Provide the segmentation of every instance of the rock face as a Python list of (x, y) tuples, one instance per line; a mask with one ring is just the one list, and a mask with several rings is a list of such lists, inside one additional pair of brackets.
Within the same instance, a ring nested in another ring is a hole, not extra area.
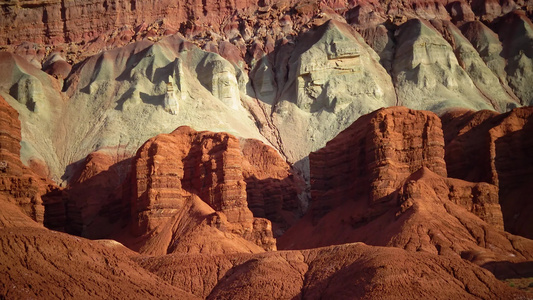
[[(24, 124), (21, 132), (25, 138), (21, 161), (28, 164), (32, 160), (46, 162), (51, 177), (57, 182), (65, 184), (73, 179), (73, 170), (66, 167), (86, 158), (90, 153), (100, 150), (119, 149), (131, 156), (148, 139), (158, 134), (170, 132), (180, 125), (187, 124), (196, 128), (231, 132), (243, 137), (251, 137), (264, 140), (250, 118), (242, 116), (247, 114), (240, 101), (240, 90), (236, 86), (238, 81), (235, 67), (218, 55), (201, 50), (176, 35), (156, 43), (144, 41), (97, 55), (86, 60), (73, 70), (67, 78), (57, 79), (36, 68), (19, 56), (6, 53), (0, 53), (0, 63), (6, 71), (6, 77), (0, 78), (0, 90), (8, 102), (19, 111)], [(174, 92), (165, 105), (169, 82)], [(233, 84), (227, 89), (223, 88), (228, 81)], [(205, 70), (199, 68), (204, 65), (213, 67)], [(140, 122), (147, 126), (139, 126)]]
[[(379, 59), (372, 50), (355, 31), (346, 24), (331, 20), (318, 28), (305, 34), (300, 42), (292, 49), (290, 57), (280, 52), (276, 57), (275, 68), (277, 76), (276, 81), (285, 85), (278, 87), (279, 97), (275, 105), (271, 107), (273, 123), (278, 130), (282, 151), (290, 161), (295, 162), (306, 156), (309, 152), (321, 147), (325, 141), (332, 139), (335, 135), (362, 115), (381, 107), (393, 106), (396, 102), (393, 85), (386, 71), (379, 63)], [(261, 99), (261, 93), (256, 96)]]
[[(158, 233), (184, 210), (194, 208), (197, 214), (196, 219), (188, 220), (200, 225), (205, 223), (210, 226), (256, 244), (267, 250), (276, 250), (275, 241), (272, 236), (271, 224), (268, 220), (254, 217), (248, 207), (245, 181), (240, 163), (243, 159), (238, 140), (234, 137), (226, 133), (197, 132), (189, 127), (180, 127), (171, 134), (159, 136), (148, 141), (138, 152), (134, 160), (134, 166), (132, 210), (133, 231), (136, 236)], [(177, 227), (172, 230), (182, 231), (187, 229)], [(177, 244), (179, 240), (170, 241)], [(177, 234), (174, 239), (180, 238)]]
[(521, 100), (521, 105), (533, 105), (533, 88), (529, 83), (533, 79), (533, 75), (531, 71), (533, 68), (533, 63), (531, 59), (533, 55), (533, 25), (530, 18), (527, 17), (523, 11), (514, 11), (503, 17), (498, 26), (498, 33), (502, 40), (503, 50), (503, 55), (507, 62), (506, 70), (507, 74), (507, 82)]
[(129, 199), (131, 192), (131, 169), (132, 159), (126, 155), (119, 149), (106, 149), (89, 154), (85, 160), (69, 166), (77, 171), (70, 183), (65, 190), (64, 198), (60, 206), (63, 210), (56, 217), (57, 221), (49, 217), (49, 221), (61, 226), (57, 229), (50, 225), (46, 227), (93, 239), (109, 238), (128, 224), (130, 216), (130, 206)]
[[(126, 26), (131, 31), (131, 24), (140, 25), (145, 22), (149, 24), (164, 19), (168, 26), (180, 29), (180, 26), (193, 25), (193, 21), (199, 21), (208, 25), (219, 27), (225, 17), (233, 14), (236, 10), (257, 5), (257, 1), (234, 1), (230, 4), (224, 5), (217, 3), (208, 4), (197, 1), (190, 2), (184, 1), (173, 2), (167, 1), (152, 3), (141, 1), (114, 1), (110, 3), (106, 1), (97, 1), (89, 4), (82, 1), (40, 1), (30, 4), (18, 0), (7, 3), (4, 9), (0, 44), (10, 44), (22, 39), (34, 42), (51, 43), (91, 40), (96, 38), (104, 32), (111, 32), (116, 28), (122, 28)], [(117, 39), (124, 39), (128, 37), (127, 31), (122, 33)], [(18, 32), (22, 35), (14, 35), (13, 32)]]
[(332, 208), (345, 201), (346, 195), (353, 195), (352, 199), (360, 199), (368, 204), (386, 202), (404, 180), (414, 172), (425, 166), (441, 176), (446, 177), (446, 166), (444, 160), (444, 144), (440, 120), (436, 115), (420, 111), (411, 110), (401, 107), (378, 110), (361, 118), (327, 144), (325, 148), (310, 154), (313, 207), (313, 215), (319, 218), (328, 212), (328, 208)]
[(20, 161), (20, 149), (21, 133), (20, 122), (18, 119), (18, 114), (0, 95), (0, 114), (1, 112), (0, 124), (2, 131), (0, 134), (0, 148), (1, 174), (17, 175), (21, 175), (23, 167)]
[(242, 167), (243, 176), (246, 183), (246, 189), (248, 206), (256, 217), (266, 218), (272, 222), (274, 237), (281, 235), (287, 229), (294, 224), (307, 208), (305, 205), (307, 202), (305, 191), (306, 185), (302, 177), (291, 168), (275, 149), (257, 140), (251, 139), (241, 139), (240, 142), (242, 155), (244, 159), (241, 163)]
[(533, 179), (533, 164), (529, 149), (533, 146), (530, 137), (533, 133), (533, 108), (518, 108), (506, 114), (498, 114), (493, 112), (483, 111), (478, 112), (464, 111), (451, 112), (443, 116), (443, 120), (446, 145), (446, 159), (449, 176), (470, 181), (480, 181), (490, 183), (499, 187), (499, 199), (502, 209), (506, 231), (530, 238), (533, 237), (529, 220), (532, 208), (531, 203), (528, 199), (532, 192), (531, 187), (528, 183)]
[(411, 20), (400, 26), (398, 33), (398, 42), (392, 66), (392, 72), (399, 98), (403, 100), (401, 104), (416, 109), (426, 109), (436, 112), (441, 112), (446, 108), (459, 106), (474, 109), (492, 109), (491, 105), (484, 99), (463, 67), (459, 65), (457, 58), (451, 46), (428, 22), (421, 20)]
[(45, 209), (43, 205), (43, 198), (50, 197), (53, 192), (58, 189), (52, 182), (44, 178), (40, 178), (20, 162), (20, 143), (21, 139), (20, 122), (18, 119), (18, 113), (0, 96), (0, 199), (3, 205), (8, 206), (0, 221), (3, 227), (7, 227), (27, 223), (20, 213), (20, 209), (33, 220), (41, 224), (46, 220)]
[[(487, 183), (474, 183), (448, 178), (444, 158), (444, 141), (440, 119), (432, 113), (397, 107), (379, 110), (360, 119), (320, 150), (310, 155), (312, 205), (307, 215), (281, 237), (278, 244), (280, 248), (304, 248), (358, 241), (375, 245), (400, 247), (412, 251), (422, 251), (452, 256), (468, 256), (479, 265), (488, 261), (514, 258), (517, 262), (531, 259), (533, 246), (532, 241), (503, 232), (503, 219), (498, 200), (498, 187)], [(324, 232), (323, 228), (337, 233)], [(472, 257), (471, 251), (478, 253)]]

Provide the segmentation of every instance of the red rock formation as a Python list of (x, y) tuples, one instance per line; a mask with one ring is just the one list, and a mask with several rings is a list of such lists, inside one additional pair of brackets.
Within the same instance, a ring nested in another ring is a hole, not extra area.
[(400, 107), (379, 110), (361, 118), (340, 134), (324, 148), (310, 155), (311, 175), (311, 185), (313, 200), (310, 212), (277, 241), (280, 248), (304, 248), (358, 241), (376, 245), (399, 247), (413, 251), (422, 251), (452, 256), (466, 255), (472, 251), (477, 251), (472, 260), (481, 265), (487, 262), (501, 260), (522, 261), (533, 258), (533, 241), (503, 232), (502, 216), (498, 202), (497, 187), (487, 183), (473, 183), (447, 177), (444, 162), (444, 141), (439, 118), (431, 112), (415, 111)]
[[(502, 217), (497, 200), (497, 188), (488, 184), (481, 183), (475, 184), (454, 179), (440, 177), (426, 169), (422, 169), (409, 177), (398, 191), (398, 204), (400, 208), (395, 215), (395, 223), (400, 223), (402, 229), (398, 232), (388, 241), (388, 245), (397, 246), (414, 251), (420, 250), (453, 256), (458, 254), (473, 261), (478, 265), (482, 265), (488, 261), (494, 261), (507, 260), (517, 262), (531, 259), (533, 255), (533, 241), (509, 234), (503, 231)], [(458, 187), (466, 188), (466, 193), (470, 188), (472, 193), (462, 199), (472, 198), (464, 202), (457, 198)], [(474, 213), (486, 222), (481, 221)], [(394, 232), (394, 228), (388, 228)]]
[(274, 149), (257, 140), (249, 139), (244, 139), (240, 141), (242, 155), (245, 159), (242, 161), (243, 175), (246, 184), (247, 200), (248, 206), (255, 216), (268, 219), (272, 222), (274, 234), (279, 236), (287, 229), (296, 222), (303, 210), (302, 203), (299, 198), (300, 194), (305, 190), (305, 183), (303, 179), (290, 168), (286, 161), (282, 159), (278, 152)]
[[(136, 155), (133, 180), (134, 186), (132, 209), (133, 232), (137, 235), (150, 234), (160, 231), (167, 225), (185, 218), (188, 224), (195, 223), (194, 216), (179, 216), (184, 209), (197, 214), (196, 221), (199, 225), (205, 223), (223, 232), (234, 234), (263, 247), (267, 250), (275, 249), (275, 243), (272, 235), (270, 222), (264, 219), (254, 218), (252, 213), (248, 208), (246, 198), (246, 187), (241, 166), (243, 160), (238, 140), (234, 137), (225, 133), (197, 132), (183, 125), (172, 133), (160, 135), (148, 141), (141, 147)], [(173, 230), (184, 230), (177, 225)], [(209, 206), (198, 203), (200, 199)]]
[(530, 200), (533, 190), (529, 183), (533, 181), (533, 159), (530, 153), (533, 146), (533, 142), (530, 137), (533, 136), (533, 108), (529, 107), (515, 109), (508, 113), (502, 114), (486, 111), (475, 112), (467, 111), (454, 111), (443, 116), (443, 120), (446, 145), (446, 159), (449, 176), (470, 181), (482, 181), (497, 185), (499, 189), (499, 200), (503, 213), (505, 229), (511, 233), (533, 238), (533, 228), (530, 221), (533, 211), (533, 207)]
[(0, 174), (18, 175), (22, 175), (22, 164), (20, 160), (20, 153), (21, 129), (17, 111), (14, 109), (0, 96), (0, 127), (2, 130), (0, 133)]
[(234, 1), (227, 3), (192, 1), (160, 1), (156, 2), (142, 1), (108, 1), (100, 0), (89, 3), (82, 1), (36, 1), (32, 4), (17, 0), (6, 4), (3, 9), (0, 36), (0, 44), (8, 44), (23, 40), (41, 43), (76, 42), (96, 39), (101, 34), (107, 31), (133, 24), (136, 26), (162, 20), (172, 28), (179, 28), (184, 24), (203, 24), (218, 28), (226, 16), (230, 16), (237, 10), (252, 6), (257, 6), (257, 1)]
[(130, 181), (130, 174), (132, 159), (125, 154), (121, 149), (104, 149), (89, 154), (84, 161), (71, 165), (70, 168), (77, 171), (72, 177), (66, 190), (67, 195), (63, 201), (67, 204), (63, 211), (63, 226), (66, 232), (93, 239), (108, 238), (121, 230), (129, 222), (130, 212), (129, 198), (131, 193)]
[(426, 167), (439, 175), (446, 176), (446, 166), (443, 158), (444, 154), (442, 132), (439, 118), (431, 113), (398, 107), (394, 108), (381, 109), (373, 113), (363, 116), (320, 150), (310, 154), (311, 182), (313, 205), (312, 210), (316, 220), (325, 214), (332, 208), (347, 200), (347, 194), (350, 199), (357, 199), (368, 204), (387, 201), (390, 195), (395, 192), (403, 180), (422, 167)]
[[(21, 139), (20, 126), (20, 122), (18, 119), (18, 113), (0, 95), (0, 198), (9, 203), (19, 207), (25, 214), (35, 221), (42, 224), (45, 218), (45, 212), (43, 204), (42, 197), (56, 188), (53, 183), (43, 178), (39, 178), (31, 170), (24, 166), (20, 160), (20, 143)], [(6, 214), (3, 222), (5, 226), (12, 226), (9, 221), (10, 215)]]
[[(76, 57), (99, 52), (96, 48), (116, 48), (141, 39), (156, 39), (179, 31), (187, 37), (195, 37), (197, 43), (210, 51), (217, 52), (233, 61), (241, 60), (250, 52), (250, 57), (260, 57), (262, 53), (270, 53), (277, 42), (310, 26), (323, 24), (326, 19), (345, 17), (348, 22), (362, 29), (374, 28), (389, 19), (396, 24), (411, 18), (451, 20), (457, 23), (479, 19), (491, 21), (515, 9), (522, 9), (532, 13), (532, 8), (525, 3), (506, 2), (503, 6), (497, 1), (419, 1), (307, 1), (269, 1), (245, 0), (219, 2), (181, 1), (112, 1), (98, 0), (93, 2), (52, 0), (30, 2), (17, 0), (4, 4), (0, 20), (0, 45), (17, 48), (17, 53), (42, 59), (50, 52), (44, 45), (64, 44), (70, 58), (79, 61)], [(227, 39), (219, 39), (223, 35)]]

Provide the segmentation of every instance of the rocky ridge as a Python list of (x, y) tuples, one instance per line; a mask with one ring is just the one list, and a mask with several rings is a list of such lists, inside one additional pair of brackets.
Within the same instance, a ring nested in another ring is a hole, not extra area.
[(533, 110), (529, 107), (514, 110), (505, 114), (497, 114), (488, 111), (472, 112), (461, 111), (451, 112), (443, 116), (443, 129), (445, 133), (446, 147), (446, 160), (450, 176), (470, 181), (491, 183), (499, 187), (499, 199), (503, 214), (506, 231), (531, 238), (531, 232), (526, 218), (531, 210), (530, 201), (527, 200), (532, 188), (526, 183), (532, 181), (531, 172), (533, 164), (529, 152), (531, 145), (530, 137), (532, 133)]
[[(460, 1), (408, 2), (278, 1), (206, 3), (190, 2), (96, 1), (85, 3), (77, 1), (10, 1), (3, 4), (0, 21), (0, 64), (0, 180), (0, 265), (9, 271), (0, 276), (0, 295), (11, 297), (95, 297), (105, 285), (113, 297), (130, 298), (130, 291), (158, 298), (354, 297), (365, 298), (524, 298), (528, 296), (493, 278), (531, 278), (533, 247), (529, 223), (530, 139), (531, 102), (531, 6), (528, 2)], [(88, 240), (49, 229), (94, 239)]]
[[(266, 140), (309, 178), (307, 154), (318, 149), (361, 116), (382, 107), (400, 105), (442, 113), (452, 108), (487, 109), (505, 112), (515, 107), (531, 104), (529, 79), (531, 75), (531, 4), (518, 2), (501, 3), (480, 1), (474, 3), (438, 1), (425, 3), (320, 1), (238, 2), (221, 5), (186, 2), (148, 4), (143, 2), (95, 2), (90, 5), (76, 2), (50, 1), (32, 3), (12, 1), (5, 5), (0, 33), (7, 51), (25, 58), (4, 53), (0, 60), (8, 73), (0, 82), (2, 96), (21, 114), (24, 142), (22, 162), (37, 164), (57, 182), (66, 184), (73, 175), (65, 171), (69, 165), (84, 159), (89, 153), (108, 148), (123, 149), (115, 155), (132, 155), (145, 140), (160, 133), (169, 133), (180, 125), (189, 125), (198, 130), (226, 131), (238, 136)], [(19, 30), (29, 35), (15, 40), (10, 34)], [(31, 30), (24, 30), (31, 19), (35, 23)], [(165, 99), (171, 90), (172, 108)], [(209, 118), (210, 114), (218, 115), (222, 123)], [(45, 130), (27, 127), (33, 122)], [(116, 17), (116, 23), (109, 23), (109, 16)], [(140, 128), (136, 124), (140, 122), (151, 125)], [(234, 111), (245, 117), (236, 119)], [(67, 128), (76, 128), (68, 135)]]
[[(152, 229), (143, 239), (122, 240), (149, 256), (142, 256), (111, 240), (92, 241), (45, 229), (26, 216), (23, 224), (12, 222), (0, 229), (2, 265), (9, 269), (9, 279), (1, 277), (2, 293), (10, 297), (62, 295), (82, 296), (94, 293), (93, 283), (99, 286), (113, 282), (110, 292), (118, 297), (126, 296), (130, 285), (141, 286), (153, 296), (188, 298), (262, 297), (266, 295), (284, 297), (320, 297), (326, 295), (360, 296), (370, 298), (453, 297), (510, 299), (527, 295), (495, 279), (484, 267), (501, 276), (528, 276), (528, 269), (518, 266), (531, 258), (532, 241), (504, 233), (497, 203), (497, 189), (489, 184), (473, 183), (447, 178), (443, 157), (444, 141), (439, 119), (432, 113), (399, 108), (387, 108), (363, 117), (322, 150), (311, 156), (311, 167), (321, 153), (364, 160), (362, 164), (342, 164), (350, 166), (367, 165), (368, 171), (348, 173), (358, 176), (369, 176), (367, 188), (355, 193), (343, 192), (343, 195), (358, 195), (365, 209), (354, 209), (355, 199), (334, 200), (345, 213), (360, 212), (366, 216), (360, 220), (351, 219), (351, 229), (336, 238), (357, 239), (364, 232), (380, 232), (371, 239), (360, 238), (371, 245), (388, 241), (387, 248), (355, 243), (308, 250), (266, 251), (243, 238), (241, 229), (250, 224), (246, 219), (233, 218), (232, 213), (242, 211), (236, 216), (251, 215), (246, 206), (245, 176), (255, 173), (253, 179), (276, 174), (281, 178), (289, 173), (287, 167), (272, 148), (253, 140), (241, 142), (226, 133), (198, 132), (183, 126), (172, 133), (158, 136), (146, 142), (133, 160), (132, 177), (135, 186), (131, 206), (133, 231)], [(280, 245), (286, 245), (288, 236), (293, 243), (340, 243), (316, 236), (306, 240), (308, 230), (314, 228), (336, 228), (335, 222), (324, 222), (334, 214), (333, 220), (345, 222), (333, 206), (322, 218), (303, 227), (316, 210), (313, 205), (308, 214), (280, 238)], [(80, 185), (106, 172), (106, 166), (113, 163), (104, 153), (91, 154), (77, 180)], [(314, 188), (329, 184), (333, 192), (347, 183), (334, 178), (321, 177), (322, 183)], [(35, 284), (36, 280), (52, 283), (65, 274), (69, 276), (51, 289)], [(365, 147), (367, 151), (348, 151), (350, 144), (337, 142), (341, 139)], [(94, 280), (80, 288), (79, 270)], [(327, 162), (337, 163), (331, 159), (322, 162), (322, 174), (328, 174)], [(384, 185), (371, 184), (372, 179), (383, 178)], [(19, 207), (1, 204), (11, 209), (23, 216)], [(317, 192), (312, 191), (317, 203), (324, 202)], [(240, 195), (243, 206), (236, 206), (235, 195)], [(277, 168), (268, 169), (269, 162), (277, 162)], [(419, 278), (419, 280), (397, 280), (393, 278)], [(20, 256), (31, 264), (21, 264)], [(504, 260), (508, 265), (494, 265)], [(21, 227), (37, 227), (29, 231)], [(285, 274), (281, 283), (279, 273)]]
[[(181, 127), (168, 135), (160, 135), (140, 148), (134, 160), (133, 177), (132, 222), (134, 235), (140, 235), (157, 233), (178, 214), (192, 205), (198, 216), (198, 223), (205, 223), (221, 231), (238, 236), (268, 250), (276, 250), (275, 241), (272, 237), (272, 228), (269, 220), (258, 218), (254, 218), (246, 200), (246, 185), (240, 163), (243, 159), (238, 140), (234, 137), (223, 133), (197, 132), (188, 127)], [(185, 223), (173, 229), (180, 233), (172, 233), (173, 239), (168, 242), (169, 245), (178, 244), (180, 238), (188, 232), (182, 226), (189, 227), (194, 225)], [(174, 252), (171, 245), (168, 252)], [(192, 211), (185, 216), (193, 215)]]
[[(490, 261), (506, 260), (518, 262), (531, 260), (533, 246), (532, 241), (503, 231), (504, 221), (498, 198), (498, 188), (488, 183), (473, 183), (447, 177), (444, 137), (440, 119), (432, 112), (416, 111), (401, 107), (394, 107), (379, 110), (361, 118), (340, 134), (324, 148), (310, 155), (311, 173), (311, 192), (313, 203), (307, 214), (280, 239), (278, 244), (281, 249), (302, 249), (358, 241), (377, 246), (394, 246), (413, 251), (423, 251), (442, 255), (468, 258), (481, 266)], [(515, 109), (519, 116), (530, 109)], [(322, 229), (325, 228), (338, 234), (332, 235)]]

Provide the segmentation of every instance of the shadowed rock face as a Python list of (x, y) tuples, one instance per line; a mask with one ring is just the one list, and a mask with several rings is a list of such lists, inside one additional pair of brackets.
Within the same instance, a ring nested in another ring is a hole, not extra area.
[(244, 159), (241, 163), (243, 171), (243, 176), (246, 183), (246, 189), (248, 206), (253, 213), (255, 217), (266, 218), (272, 222), (274, 237), (279, 236), (297, 221), (308, 207), (304, 206), (307, 202), (305, 191), (306, 185), (303, 179), (280, 155), (275, 149), (257, 140), (251, 139), (241, 139), (240, 142), (242, 155)]
[(509, 232), (531, 238), (533, 237), (529, 220), (532, 207), (529, 198), (532, 192), (530, 183), (533, 177), (533, 164), (530, 152), (532, 145), (531, 137), (533, 128), (533, 108), (518, 108), (506, 114), (498, 114), (486, 111), (475, 112), (465, 111), (451, 112), (443, 116), (444, 129), (446, 141), (446, 161), (450, 176), (470, 181), (481, 181), (490, 183), (499, 187), (499, 197), (504, 219), (505, 229)]

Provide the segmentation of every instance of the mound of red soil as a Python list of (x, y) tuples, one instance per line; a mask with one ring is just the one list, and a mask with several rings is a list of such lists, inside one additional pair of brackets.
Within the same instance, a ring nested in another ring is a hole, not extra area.
[(175, 254), (159, 257), (135, 259), (143, 266), (171, 284), (200, 297), (210, 299), (263, 299), (267, 298), (288, 299), (296, 298), (313, 299), (323, 298), (348, 299), (485, 299), (497, 298), (508, 299), (526, 295), (497, 280), (486, 270), (459, 259), (420, 252), (416, 253), (395, 248), (384, 248), (355, 243), (308, 250), (300, 250), (270, 252), (259, 254), (210, 255), (206, 254), (188, 255)]

